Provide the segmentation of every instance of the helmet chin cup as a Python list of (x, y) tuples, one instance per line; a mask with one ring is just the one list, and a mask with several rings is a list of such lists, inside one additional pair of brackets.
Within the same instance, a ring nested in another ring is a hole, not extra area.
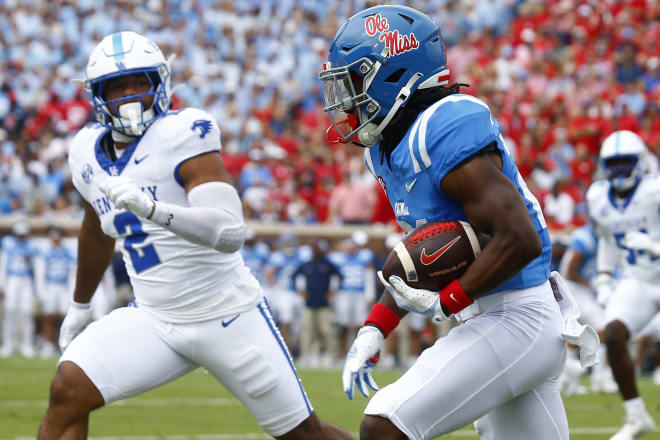
[(372, 147), (379, 143), (382, 139), (382, 135), (380, 133), (374, 134), (378, 129), (378, 125), (371, 123), (367, 123), (364, 128), (357, 132), (357, 136), (359, 143), (367, 147)]

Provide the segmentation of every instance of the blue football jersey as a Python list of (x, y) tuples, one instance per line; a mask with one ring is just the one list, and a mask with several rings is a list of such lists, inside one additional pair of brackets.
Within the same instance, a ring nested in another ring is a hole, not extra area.
[(47, 282), (59, 284), (68, 284), (72, 266), (77, 261), (73, 254), (69, 249), (64, 246), (52, 246), (44, 253), (43, 257), (45, 262), (45, 278)]
[(584, 278), (589, 280), (595, 276), (597, 271), (596, 263), (597, 247), (598, 241), (592, 226), (584, 226), (575, 230), (571, 235), (568, 249), (573, 249), (583, 255), (583, 258), (577, 272)]
[(344, 252), (332, 252), (329, 256), (330, 261), (338, 267), (342, 275), (341, 283), (339, 290), (344, 291), (358, 293), (365, 293), (368, 279), (366, 275), (368, 266), (373, 266), (374, 262), (373, 252), (368, 249), (361, 249), (350, 255)]
[(276, 269), (276, 276), (279, 287), (296, 292), (295, 281), (292, 276), (296, 269), (302, 264), (312, 259), (313, 255), (311, 248), (308, 246), (303, 246), (296, 249), (296, 250), (291, 256), (281, 250), (276, 251), (271, 254), (270, 257), (269, 265)]
[(240, 252), (246, 265), (257, 280), (261, 283), (263, 282), (264, 273), (264, 268), (268, 260), (270, 252), (268, 246), (264, 243), (260, 242), (255, 244), (252, 246), (245, 245), (241, 247)]
[(502, 173), (515, 185), (526, 205), (530, 216), (542, 242), (542, 254), (491, 293), (512, 289), (523, 289), (542, 284), (548, 279), (551, 255), (551, 242), (539, 203), (527, 187), (507, 149), (498, 124), (492, 116), (488, 107), (483, 101), (468, 95), (454, 94), (440, 100), (421, 113), (391, 155), (391, 169), (386, 162), (380, 163), (380, 146), (365, 149), (365, 164), (383, 187), (395, 213), (398, 222), (406, 232), (426, 222), (444, 220), (468, 220), (460, 203), (444, 194), (441, 187), (442, 180), (449, 171), (493, 142), (501, 154), (503, 161)]
[(39, 251), (30, 240), (20, 241), (12, 236), (5, 236), (2, 241), (2, 250), (6, 255), (6, 274), (9, 276), (33, 278), (33, 258), (38, 255)]

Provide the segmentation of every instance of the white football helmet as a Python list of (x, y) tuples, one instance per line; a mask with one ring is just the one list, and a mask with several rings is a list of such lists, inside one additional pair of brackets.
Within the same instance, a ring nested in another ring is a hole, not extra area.
[(613, 133), (606, 138), (602, 145), (599, 156), (600, 165), (605, 176), (611, 183), (612, 187), (620, 191), (625, 191), (634, 187), (640, 180), (644, 170), (644, 163), (648, 151), (642, 139), (637, 135), (631, 131), (625, 130), (621, 130)]
[[(115, 33), (107, 36), (93, 49), (87, 64), (84, 86), (94, 108), (96, 119), (102, 125), (131, 137), (140, 136), (155, 119), (167, 112), (171, 104), (170, 67), (157, 45), (147, 38), (134, 32), (128, 31)], [(143, 73), (148, 79), (151, 85), (149, 92), (106, 101), (103, 96), (105, 82), (110, 78)], [(143, 98), (147, 96), (154, 96), (153, 104), (145, 109)]]

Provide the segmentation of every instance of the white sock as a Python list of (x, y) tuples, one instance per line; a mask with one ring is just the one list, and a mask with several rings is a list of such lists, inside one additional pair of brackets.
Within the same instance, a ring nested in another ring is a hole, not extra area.
[(643, 399), (640, 397), (639, 397), (623, 401), (625, 410), (628, 415), (645, 411), (645, 405)]

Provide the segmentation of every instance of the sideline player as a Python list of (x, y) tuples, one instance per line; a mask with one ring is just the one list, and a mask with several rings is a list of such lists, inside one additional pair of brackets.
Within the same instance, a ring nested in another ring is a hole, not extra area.
[[(394, 383), (377, 392), (368, 405), (360, 429), (360, 439), (430, 439), (456, 430), (474, 421), (482, 439), (553, 440), (570, 438), (566, 416), (556, 382), (566, 354), (562, 317), (549, 281), (550, 239), (539, 204), (527, 188), (505, 146), (497, 124), (484, 101), (458, 92), (459, 85), (444, 87), (449, 77), (440, 29), (426, 14), (404, 6), (376, 6), (354, 15), (339, 28), (330, 46), (329, 60), (319, 75), (324, 84), (325, 106), (333, 125), (328, 132), (330, 139), (356, 143), (364, 148), (366, 166), (383, 186), (400, 224), (408, 231), (417, 225), (441, 219), (469, 220), (480, 231), (490, 234), (492, 239), (466, 273), (439, 293), (412, 289), (395, 277), (383, 281), (390, 287), (372, 309), (348, 354), (343, 373), (344, 389), (352, 398), (355, 382), (366, 397), (368, 383), (375, 387), (369, 371), (386, 337), (407, 312), (398, 305), (442, 319), (455, 313), (463, 323), (422, 353), (406, 373)], [(459, 300), (454, 304), (447, 302), (450, 295)]]
[(40, 309), (43, 316), (43, 328), (44, 341), (39, 355), (45, 358), (53, 357), (57, 352), (55, 342), (55, 336), (57, 332), (57, 326), (65, 314), (71, 301), (72, 294), (71, 290), (73, 274), (76, 259), (74, 253), (63, 243), (63, 232), (57, 228), (51, 228), (48, 233), (49, 242), (35, 263), (35, 277), (37, 281), (37, 296), (40, 302)]
[[(75, 137), (68, 157), (74, 184), (85, 200), (85, 214), (79, 235), (79, 258), (74, 300), (62, 326), (60, 345), (65, 348), (51, 386), (49, 406), (39, 429), (39, 439), (84, 438), (87, 434), (89, 411), (108, 403), (133, 396), (182, 376), (201, 365), (241, 401), (265, 431), (275, 438), (351, 438), (338, 428), (320, 421), (313, 410), (263, 297), (263, 292), (238, 253), (246, 234), (240, 201), (220, 158), (219, 128), (210, 115), (193, 107), (171, 112), (170, 68), (158, 47), (145, 37), (129, 31), (106, 36), (92, 52), (87, 67), (85, 83), (99, 123), (85, 127)], [(116, 239), (119, 243), (133, 285), (137, 307), (120, 308), (92, 324), (71, 341), (89, 320), (89, 300), (111, 259)]]
[(330, 261), (341, 271), (341, 280), (339, 289), (334, 299), (335, 319), (338, 329), (339, 346), (343, 354), (347, 351), (359, 328), (367, 315), (369, 305), (373, 303), (375, 298), (375, 285), (376, 279), (373, 262), (374, 258), (373, 252), (366, 246), (368, 242), (368, 235), (363, 231), (354, 231), (349, 238), (343, 241), (340, 249), (329, 254)]
[(34, 309), (35, 303), (34, 268), (34, 261), (39, 252), (30, 236), (30, 227), (28, 223), (20, 221), (12, 226), (13, 236), (5, 236), (0, 243), (0, 292), (4, 291), (5, 297), (3, 302), (2, 345), (0, 349), (0, 357), (10, 357), (18, 347), (21, 356), (28, 358), (34, 357), (35, 353), (34, 345), (35, 329)]
[[(604, 140), (598, 159), (606, 178), (592, 184), (587, 193), (588, 210), (593, 222), (599, 241), (597, 256), (597, 271), (596, 286), (600, 302), (607, 302), (605, 336), (609, 361), (623, 400), (626, 414), (625, 425), (610, 439), (615, 440), (629, 440), (654, 430), (655, 422), (646, 409), (635, 382), (635, 368), (628, 349), (628, 341), (656, 316), (660, 308), (660, 298), (657, 293), (660, 271), (660, 176), (643, 174), (648, 151), (640, 137), (630, 131), (622, 130), (613, 133)], [(618, 262), (620, 266), (620, 278), (613, 289), (612, 275)]]

